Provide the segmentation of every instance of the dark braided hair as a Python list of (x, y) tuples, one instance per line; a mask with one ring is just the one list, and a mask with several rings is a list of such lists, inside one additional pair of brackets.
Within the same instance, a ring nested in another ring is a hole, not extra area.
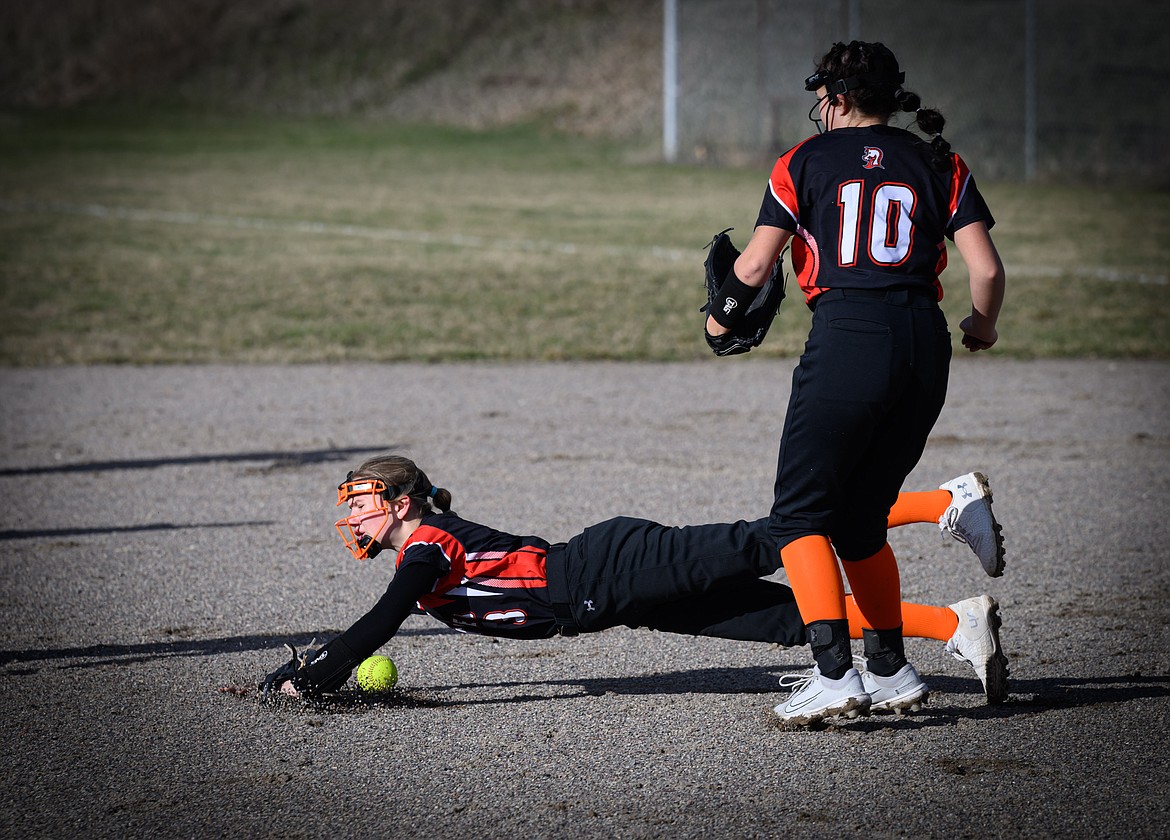
[(368, 459), (348, 475), (347, 480), (362, 479), (379, 479), (387, 485), (387, 500), (408, 496), (417, 503), (421, 512), (447, 512), (451, 510), (452, 496), (448, 490), (434, 486), (423, 471), (411, 460), (402, 456), (387, 454)]
[(917, 94), (902, 87), (904, 76), (892, 51), (880, 42), (855, 41), (848, 44), (838, 42), (817, 62), (816, 71), (806, 82), (806, 87), (824, 85), (831, 96), (842, 95), (860, 112), (887, 122), (895, 112), (914, 112), (918, 129), (930, 137), (930, 162), (934, 168), (945, 171), (951, 167), (951, 145), (941, 136), (946, 120), (938, 110), (921, 107), (921, 99)]

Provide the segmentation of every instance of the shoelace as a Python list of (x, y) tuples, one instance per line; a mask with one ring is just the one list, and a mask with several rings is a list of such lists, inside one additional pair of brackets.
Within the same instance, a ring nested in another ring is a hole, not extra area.
[(947, 533), (954, 539), (962, 543), (970, 545), (970, 537), (961, 526), (959, 520), (960, 512), (957, 508), (953, 507), (948, 508), (944, 515), (945, 522), (940, 523), (940, 529)]
[(819, 675), (812, 670), (799, 674), (787, 674), (782, 676), (779, 680), (779, 686), (781, 689), (792, 688), (794, 694), (798, 692), (810, 683), (817, 679)]
[(947, 643), (944, 651), (960, 661), (969, 662), (968, 657), (959, 652), (958, 647), (954, 639), (950, 639)]

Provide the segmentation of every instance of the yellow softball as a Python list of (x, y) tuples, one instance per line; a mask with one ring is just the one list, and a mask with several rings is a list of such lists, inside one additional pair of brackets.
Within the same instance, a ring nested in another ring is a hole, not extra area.
[(398, 674), (396, 666), (390, 658), (380, 655), (375, 655), (367, 658), (359, 666), (357, 673), (357, 682), (360, 689), (366, 692), (373, 693), (385, 692), (394, 687), (398, 679)]

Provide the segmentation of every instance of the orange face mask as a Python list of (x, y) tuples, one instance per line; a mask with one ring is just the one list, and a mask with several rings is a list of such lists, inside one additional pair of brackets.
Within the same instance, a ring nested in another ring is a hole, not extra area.
[[(359, 561), (376, 556), (381, 550), (381, 546), (373, 536), (381, 532), (391, 517), (388, 504), (386, 483), (378, 479), (358, 479), (344, 481), (338, 488), (338, 506), (348, 503), (352, 498), (360, 496), (371, 496), (374, 502), (374, 507), (338, 520), (335, 525), (347, 548)], [(360, 537), (355, 528), (361, 531)]]

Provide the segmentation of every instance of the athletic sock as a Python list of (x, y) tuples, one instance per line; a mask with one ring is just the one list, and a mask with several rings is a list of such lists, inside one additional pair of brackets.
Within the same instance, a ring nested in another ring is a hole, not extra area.
[[(943, 641), (950, 641), (958, 626), (958, 615), (947, 607), (940, 607), (908, 602), (902, 602), (901, 606), (903, 637), (928, 638)], [(862, 639), (862, 629), (867, 626), (854, 599), (850, 595), (846, 603), (850, 636), (854, 639)]]
[(933, 491), (899, 493), (897, 499), (888, 516), (888, 527), (892, 528), (913, 523), (938, 523), (943, 514), (952, 501), (951, 492), (942, 489)]
[(807, 625), (817, 621), (842, 620), (846, 618), (845, 589), (836, 555), (828, 537), (812, 535), (799, 538), (784, 546), (780, 551), (780, 556), (803, 621)]
[(811, 535), (796, 539), (783, 547), (780, 552), (781, 559), (807, 631), (814, 659), (822, 675), (831, 679), (839, 679), (852, 665), (852, 654), (849, 643), (849, 625), (846, 615), (845, 590), (837, 558), (829, 538), (818, 535)]
[(850, 583), (852, 595), (864, 619), (863, 637), (867, 670), (879, 676), (890, 676), (906, 664), (902, 634), (900, 582), (896, 559), (888, 542), (873, 555), (862, 560), (842, 562)]
[(888, 542), (875, 554), (862, 560), (846, 561), (842, 563), (852, 591), (852, 595), (864, 618), (866, 627), (889, 628), (897, 627), (902, 624), (900, 586), (900, 581), (896, 558)]

